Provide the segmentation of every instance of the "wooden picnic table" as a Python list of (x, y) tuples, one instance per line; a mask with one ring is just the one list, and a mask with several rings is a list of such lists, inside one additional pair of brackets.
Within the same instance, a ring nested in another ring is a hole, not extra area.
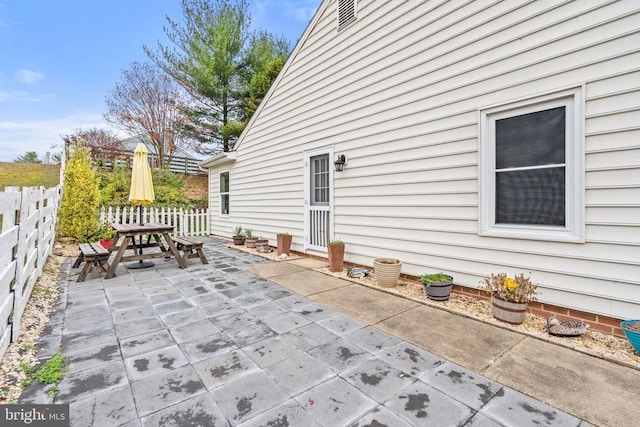
[[(187, 266), (170, 235), (174, 230), (174, 226), (158, 223), (148, 223), (144, 224), (113, 224), (112, 226), (115, 231), (115, 235), (108, 251), (116, 253), (115, 257), (111, 263), (107, 272), (106, 279), (114, 278), (118, 264), (122, 262), (141, 261), (156, 258), (165, 258), (174, 257), (177, 261), (180, 268), (186, 268)], [(145, 250), (151, 248), (159, 248), (161, 252)], [(133, 255), (125, 255), (126, 250), (133, 250)]]

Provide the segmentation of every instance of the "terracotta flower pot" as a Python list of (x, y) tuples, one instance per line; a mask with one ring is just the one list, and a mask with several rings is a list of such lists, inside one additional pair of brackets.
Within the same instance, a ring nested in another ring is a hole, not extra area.
[(378, 258), (374, 260), (374, 272), (378, 285), (385, 287), (395, 287), (398, 282), (402, 266), (402, 262), (398, 259), (386, 258)]
[(328, 254), (329, 270), (332, 272), (339, 272), (343, 270), (344, 266), (344, 252), (345, 248), (344, 244), (329, 244), (327, 247)]
[(245, 238), (243, 237), (235, 237), (234, 235), (233, 239), (234, 245), (244, 245), (245, 241)]
[(282, 255), (283, 253), (289, 255), (292, 241), (292, 236), (288, 234), (278, 234), (277, 237), (277, 252), (278, 256)]
[(249, 248), (256, 248), (257, 244), (257, 238), (246, 238), (245, 241), (246, 246)]

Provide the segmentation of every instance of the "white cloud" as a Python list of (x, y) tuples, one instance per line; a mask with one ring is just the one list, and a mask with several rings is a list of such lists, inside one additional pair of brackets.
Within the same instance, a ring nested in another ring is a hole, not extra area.
[(104, 121), (101, 114), (76, 114), (44, 120), (24, 121), (0, 121), (0, 162), (11, 162), (28, 151), (36, 151), (41, 159), (44, 159), (47, 151), (53, 153), (62, 151), (62, 136), (73, 132), (79, 128), (97, 127), (112, 130), (117, 134), (124, 136), (122, 132), (115, 129)]
[(44, 79), (45, 77), (43, 73), (33, 71), (25, 69), (20, 69), (15, 74), (15, 79), (20, 82), (28, 84), (32, 84)]
[(0, 103), (5, 102), (19, 101), (24, 102), (40, 102), (44, 98), (48, 98), (52, 96), (48, 95), (35, 95), (27, 92), (21, 91), (16, 91), (8, 92), (0, 90)]

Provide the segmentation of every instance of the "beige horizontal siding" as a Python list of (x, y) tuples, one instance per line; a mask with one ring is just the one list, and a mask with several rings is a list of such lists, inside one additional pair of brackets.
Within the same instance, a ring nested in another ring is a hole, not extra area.
[[(482, 275), (499, 271), (530, 273), (550, 302), (619, 317), (640, 306), (640, 142), (640, 5), (631, 0), (574, 2), (360, 1), (357, 21), (338, 34), (335, 27), (335, 1), (322, 2), (322, 10), (242, 138), (231, 177), (231, 215), (212, 229), (228, 231), (235, 224), (247, 225), (273, 239), (280, 230), (294, 234), (294, 250), (302, 250), (304, 217), (304, 152), (322, 146), (332, 146), (336, 154), (348, 154), (348, 165), (334, 180), (335, 237), (347, 242), (347, 260), (368, 265), (378, 256), (396, 256), (404, 261), (403, 272), (418, 275), (429, 269), (451, 272), (460, 284), (476, 287)], [(478, 235), (478, 110), (569, 88), (584, 87), (585, 105), (585, 244), (483, 237)], [(217, 200), (215, 181), (210, 200)]]

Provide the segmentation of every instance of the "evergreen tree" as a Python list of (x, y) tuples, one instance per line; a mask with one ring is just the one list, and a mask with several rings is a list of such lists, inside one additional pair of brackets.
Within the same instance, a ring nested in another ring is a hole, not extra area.
[(90, 150), (81, 145), (77, 144), (66, 165), (62, 200), (58, 215), (58, 230), (61, 235), (75, 238), (80, 242), (86, 242), (94, 238), (99, 227), (99, 208), (100, 200), (99, 183), (91, 164)]
[(38, 156), (37, 152), (33, 151), (29, 151), (22, 155), (20, 156), (13, 161), (16, 163), (32, 163), (41, 164), (42, 162), (43, 161), (38, 158)]

